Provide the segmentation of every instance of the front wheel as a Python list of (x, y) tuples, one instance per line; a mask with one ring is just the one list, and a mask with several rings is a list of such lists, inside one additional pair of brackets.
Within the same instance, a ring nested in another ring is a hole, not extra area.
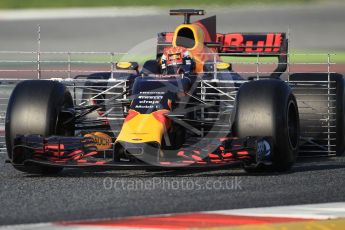
[[(14, 145), (14, 141), (17, 135), (28, 135), (32, 134), (46, 136), (56, 135), (65, 136), (70, 136), (74, 134), (74, 127), (67, 127), (63, 126), (63, 122), (71, 116), (62, 112), (74, 107), (73, 106), (73, 101), (70, 93), (64, 85), (58, 82), (42, 80), (27, 80), (19, 83), (14, 89), (10, 97), (8, 104), (6, 116), (6, 124), (5, 129), (6, 145), (8, 153), (8, 157), (14, 162), (19, 164), (23, 162), (15, 162), (12, 153)], [(31, 173), (59, 173), (63, 168), (40, 166), (15, 166), (15, 168), (21, 171)]]
[(284, 82), (280, 80), (261, 80), (250, 82), (242, 85), (237, 96), (236, 113), (234, 125), (234, 130), (236, 135), (241, 138), (250, 137), (268, 137), (271, 139), (270, 160), (271, 164), (263, 164), (257, 161), (255, 164), (245, 165), (246, 171), (286, 171), (290, 169), (296, 160), (299, 144), (299, 118), (297, 104), (296, 100), (289, 86)]

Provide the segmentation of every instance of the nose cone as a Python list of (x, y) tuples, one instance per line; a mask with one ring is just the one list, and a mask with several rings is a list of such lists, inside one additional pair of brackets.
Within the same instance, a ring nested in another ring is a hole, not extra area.
[(129, 159), (133, 159), (133, 157), (138, 160), (140, 160), (151, 164), (155, 164), (159, 162), (160, 155), (161, 151), (160, 150), (160, 145), (156, 142), (136, 143), (122, 142), (120, 141), (115, 144), (114, 150), (115, 152), (114, 158), (115, 156), (115, 160), (117, 160), (121, 159), (121, 157)]
[(161, 144), (162, 137), (167, 128), (168, 124), (168, 119), (163, 115), (168, 111), (158, 111), (148, 114), (141, 114), (137, 112), (131, 110), (123, 125), (121, 130), (115, 142), (139, 143), (143, 143), (154, 142)]

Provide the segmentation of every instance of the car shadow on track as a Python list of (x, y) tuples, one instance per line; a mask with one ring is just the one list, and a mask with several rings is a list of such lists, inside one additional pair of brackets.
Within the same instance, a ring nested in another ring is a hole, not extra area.
[(292, 174), (297, 174), (305, 172), (330, 170), (345, 169), (345, 156), (340, 158), (335, 158), (305, 159), (299, 160), (293, 168), (289, 171), (280, 173), (276, 172), (262, 173), (249, 173), (238, 167), (233, 167), (218, 169), (200, 169), (202, 168), (194, 169), (163, 169), (139, 170), (135, 169), (129, 170), (98, 170), (66, 169), (61, 173), (53, 175), (37, 175), (33, 174), (25, 175), (27, 177), (64, 177), (71, 178), (75, 177), (96, 178), (108, 177), (127, 178), (140, 178), (163, 177), (184, 177), (188, 176), (195, 177), (206, 177), (229, 176), (241, 176), (239, 177), (258, 176), (262, 177), (265, 176), (283, 175)]
[(345, 156), (340, 156), (342, 157), (323, 158), (303, 159), (302, 159), (295, 165), (291, 171), (296, 173), (300, 172), (317, 171), (329, 170), (340, 169), (344, 169), (345, 167)]

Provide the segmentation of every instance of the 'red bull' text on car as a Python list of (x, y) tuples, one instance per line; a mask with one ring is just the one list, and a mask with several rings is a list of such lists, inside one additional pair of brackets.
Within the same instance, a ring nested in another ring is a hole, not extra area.
[[(68, 83), (51, 80), (26, 80), (17, 84), (10, 97), (6, 114), (6, 145), (10, 161), (16, 169), (31, 173), (58, 173), (65, 167), (94, 168), (181, 168), (216, 167), (240, 164), (248, 171), (286, 171), (292, 167), (299, 152), (317, 153), (321, 151), (333, 152), (339, 155), (345, 151), (344, 81), (342, 75), (330, 73), (321, 74), (305, 73), (295, 73), (289, 76), (287, 81), (281, 77), (287, 68), (288, 40), (285, 33), (233, 33), (221, 34), (216, 32), (215, 16), (191, 23), (190, 15), (204, 15), (204, 10), (171, 10), (170, 15), (184, 15), (184, 22), (172, 32), (158, 33), (157, 58), (145, 62), (140, 71), (137, 62), (117, 62), (114, 71), (74, 77), (74, 81)], [(278, 58), (278, 66), (270, 75), (242, 77), (232, 70), (232, 65), (221, 60), (222, 55), (233, 56), (264, 56)], [(75, 96), (68, 86), (84, 78), (82, 97), (83, 103), (75, 104)], [(313, 113), (326, 115), (328, 120), (312, 119)]]

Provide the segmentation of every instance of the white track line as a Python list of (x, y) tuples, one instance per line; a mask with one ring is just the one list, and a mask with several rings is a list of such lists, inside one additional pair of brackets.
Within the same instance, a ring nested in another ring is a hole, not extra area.
[(79, 8), (57, 9), (36, 9), (14, 10), (0, 10), (0, 21), (7, 20), (13, 21), (20, 20), (57, 19), (89, 18), (110, 17), (125, 17), (148, 16), (166, 14), (166, 11), (156, 7), (109, 7), (103, 8)]
[[(28, 9), (0, 10), (0, 20), (26, 20), (49, 19), (85, 18), (112, 17), (132, 17), (139, 16), (162, 15), (167, 15), (169, 7), (145, 6), (130, 7), (86, 7), (47, 9)], [(307, 7), (310, 10), (314, 9), (337, 8), (345, 8), (345, 1), (341, 0), (333, 0), (331, 1), (322, 1), (316, 4), (284, 4), (281, 6), (266, 4), (268, 5), (257, 4), (253, 5), (256, 7), (249, 7), (246, 5), (232, 5), (228, 7), (212, 5), (210, 6), (200, 6), (212, 14), (217, 12), (230, 13), (234, 11), (242, 11), (246, 13), (261, 11), (265, 13), (278, 10), (291, 11)], [(171, 7), (172, 8), (184, 8), (183, 3), (179, 6)]]
[(332, 219), (336, 218), (345, 217), (345, 202), (338, 202), (336, 203), (310, 204), (306, 205), (281, 206), (272, 207), (252, 208), (244, 209), (226, 210), (207, 212), (208, 213), (214, 213), (228, 215), (255, 216), (256, 217), (282, 217), (293, 218), (328, 219)]

